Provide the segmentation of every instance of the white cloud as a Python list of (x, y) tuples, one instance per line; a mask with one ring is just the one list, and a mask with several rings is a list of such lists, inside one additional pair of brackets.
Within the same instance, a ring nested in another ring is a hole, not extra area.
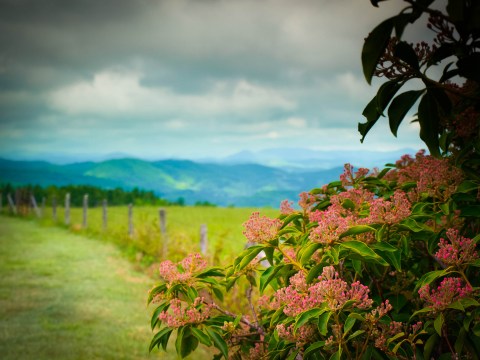
[(122, 70), (106, 70), (95, 75), (92, 81), (88, 82), (84, 81), (64, 87), (50, 93), (49, 97), (50, 105), (55, 109), (71, 115), (86, 114), (113, 115), (130, 114), (134, 115), (149, 114), (193, 114), (197, 116), (202, 115), (228, 114), (255, 111), (263, 111), (271, 109), (281, 109), (286, 110), (293, 109), (296, 105), (292, 100), (288, 99), (277, 90), (242, 80), (233, 82), (217, 81), (206, 93), (190, 94), (176, 93), (166, 87), (147, 88), (140, 84), (141, 74), (134, 72)]

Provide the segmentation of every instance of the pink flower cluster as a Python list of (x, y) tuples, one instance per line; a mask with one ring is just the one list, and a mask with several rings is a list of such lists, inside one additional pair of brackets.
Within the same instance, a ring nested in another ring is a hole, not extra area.
[(361, 284), (357, 281), (349, 285), (339, 277), (333, 266), (328, 266), (323, 269), (322, 274), (318, 277), (319, 281), (312, 285), (306, 284), (305, 275), (301, 272), (291, 277), (289, 286), (276, 291), (274, 298), (271, 304), (271, 308), (277, 309), (284, 305), (283, 312), (288, 316), (295, 316), (307, 310), (326, 304), (330, 310), (335, 311), (340, 309), (348, 301), (353, 301), (352, 306), (361, 309), (365, 309), (370, 308), (373, 302), (368, 295), (369, 291), (368, 287)]
[(311, 210), (312, 206), (316, 203), (317, 199), (314, 195), (308, 192), (303, 192), (299, 194), (299, 198), (298, 205), (308, 214)]
[(245, 229), (243, 233), (250, 243), (263, 243), (271, 240), (275, 238), (279, 229), (283, 223), (278, 219), (271, 219), (265, 216), (261, 217), (260, 216), (259, 212), (253, 212), (250, 217), (243, 225)]
[(294, 324), (287, 326), (284, 324), (278, 324), (276, 327), (277, 332), (279, 337), (289, 342), (295, 342), (297, 348), (301, 348), (305, 344), (312, 341), (316, 334), (316, 326), (312, 325), (305, 325), (301, 326), (294, 332)]
[(471, 286), (467, 284), (465, 286), (462, 279), (450, 277), (444, 279), (436, 289), (431, 290), (428, 284), (422, 287), (418, 292), (420, 297), (427, 305), (432, 307), (435, 311), (439, 311), (443, 310), (456, 301), (472, 294), (473, 290)]
[(398, 179), (399, 183), (412, 182), (416, 182), (417, 186), (416, 190), (418, 198), (422, 193), (429, 196), (445, 200), (449, 198), (450, 195), (454, 193), (457, 187), (463, 180), (463, 176), (460, 169), (451, 165), (449, 159), (439, 159), (428, 155), (424, 155), (424, 150), (417, 153), (414, 161), (410, 156), (406, 155), (397, 163), (398, 171), (390, 173), (390, 177), (395, 175)]
[(435, 257), (448, 266), (455, 266), (459, 267), (467, 263), (477, 260), (479, 257), (476, 248), (476, 244), (472, 239), (466, 238), (460, 235), (458, 230), (452, 228), (447, 230), (446, 234), (449, 241), (448, 241), (443, 238), (440, 239), (439, 248), (435, 255)]
[(378, 198), (373, 200), (370, 205), (370, 214), (366, 222), (371, 223), (380, 223), (393, 224), (398, 223), (408, 217), (411, 213), (411, 204), (404, 191), (396, 190), (390, 201), (382, 198)]
[(280, 214), (285, 215), (289, 215), (295, 212), (295, 209), (292, 207), (293, 203), (292, 201), (287, 200), (283, 200), (280, 205)]
[(311, 232), (309, 238), (311, 241), (329, 245), (338, 240), (340, 235), (348, 229), (350, 225), (353, 225), (353, 217), (343, 217), (337, 213), (337, 209), (333, 207), (329, 207), (327, 210), (321, 211), (316, 211), (310, 214), (310, 221), (319, 223)]
[(159, 271), (160, 275), (165, 281), (169, 283), (176, 282), (188, 282), (189, 279), (191, 279), (193, 273), (201, 271), (207, 267), (207, 263), (199, 253), (189, 254), (185, 259), (183, 259), (180, 263), (176, 264), (169, 260), (164, 261), (160, 264)]
[(200, 323), (209, 318), (212, 310), (212, 306), (202, 304), (203, 298), (197, 297), (192, 305), (187, 304), (178, 299), (172, 299), (170, 302), (170, 306), (169, 310), (161, 312), (158, 317), (163, 322), (169, 327), (174, 328), (178, 328), (187, 324), (191, 324)]
[(341, 182), (344, 187), (350, 186), (354, 186), (359, 179), (365, 176), (369, 173), (369, 169), (365, 168), (359, 168), (354, 174), (354, 167), (350, 164), (348, 163), (344, 165), (344, 172), (340, 177)]

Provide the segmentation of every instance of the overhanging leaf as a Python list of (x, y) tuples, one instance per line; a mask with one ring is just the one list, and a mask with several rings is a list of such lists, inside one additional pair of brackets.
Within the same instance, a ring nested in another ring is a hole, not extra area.
[(398, 127), (411, 108), (422, 94), (424, 90), (412, 90), (403, 93), (394, 98), (391, 103), (388, 110), (389, 123), (391, 131), (395, 137), (397, 135)]
[(420, 138), (424, 141), (432, 155), (437, 157), (440, 156), (439, 149), (439, 114), (437, 105), (434, 96), (428, 91), (422, 98), (419, 105), (418, 110), (418, 119), (420, 126)]
[(409, 65), (416, 70), (419, 70), (419, 65), (418, 58), (412, 46), (407, 43), (403, 41), (401, 41), (395, 45), (394, 52), (394, 56), (397, 57)]
[(381, 23), (376, 27), (373, 30), (367, 37), (362, 48), (362, 55), (361, 55), (363, 71), (366, 81), (370, 84), (378, 62), (385, 51), (389, 41), (394, 25), (393, 18), (389, 18)]

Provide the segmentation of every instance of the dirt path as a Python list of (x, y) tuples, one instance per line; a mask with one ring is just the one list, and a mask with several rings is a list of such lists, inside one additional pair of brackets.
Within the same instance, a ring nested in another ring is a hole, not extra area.
[(0, 217), (0, 359), (175, 359), (173, 355), (148, 353), (148, 345), (152, 335), (149, 326), (150, 309), (146, 309), (146, 293), (153, 283), (151, 279), (135, 271), (114, 246), (71, 233), (63, 229), (40, 226), (32, 221)]

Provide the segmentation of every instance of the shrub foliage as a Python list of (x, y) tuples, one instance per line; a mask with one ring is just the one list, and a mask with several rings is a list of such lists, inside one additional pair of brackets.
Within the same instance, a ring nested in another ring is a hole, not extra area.
[[(383, 170), (355, 169), (348, 163), (340, 180), (300, 195), (297, 208), (287, 201), (281, 203), (281, 216), (274, 220), (255, 212), (244, 224), (244, 235), (250, 245), (226, 268), (209, 267), (201, 256), (193, 254), (177, 264), (166, 260), (160, 267), (161, 283), (150, 291), (148, 302), (154, 304), (151, 326), (156, 331), (149, 348), (166, 347), (172, 333), (176, 333), (175, 348), (180, 357), (186, 357), (201, 344), (218, 349), (213, 358), (255, 359), (478, 359), (480, 352), (480, 260), (477, 244), (480, 240), (480, 168), (478, 65), (472, 66), (478, 58), (480, 5), (478, 1), (448, 1), (445, 13), (429, 8), (433, 0), (408, 0), (406, 10), (378, 25), (366, 39), (362, 55), (364, 70), (368, 82), (375, 75), (388, 78), (364, 112), (368, 122), (359, 126), (363, 137), (387, 108), (393, 134), (412, 106), (420, 99), (417, 117), (421, 128), (420, 136), (428, 146), (431, 156), (420, 150), (415, 157), (406, 155)], [(424, 43), (413, 45), (401, 40), (404, 28), (426, 13), (429, 17), (429, 26), (436, 34), (434, 47)], [(245, 295), (249, 305), (239, 314), (225, 307), (224, 296), (244, 279), (250, 283)], [(427, 78), (426, 69), (452, 59), (438, 81)], [(406, 82), (418, 77), (426, 88), (395, 95)], [(453, 79), (461, 79), (462, 85), (452, 83)]]

